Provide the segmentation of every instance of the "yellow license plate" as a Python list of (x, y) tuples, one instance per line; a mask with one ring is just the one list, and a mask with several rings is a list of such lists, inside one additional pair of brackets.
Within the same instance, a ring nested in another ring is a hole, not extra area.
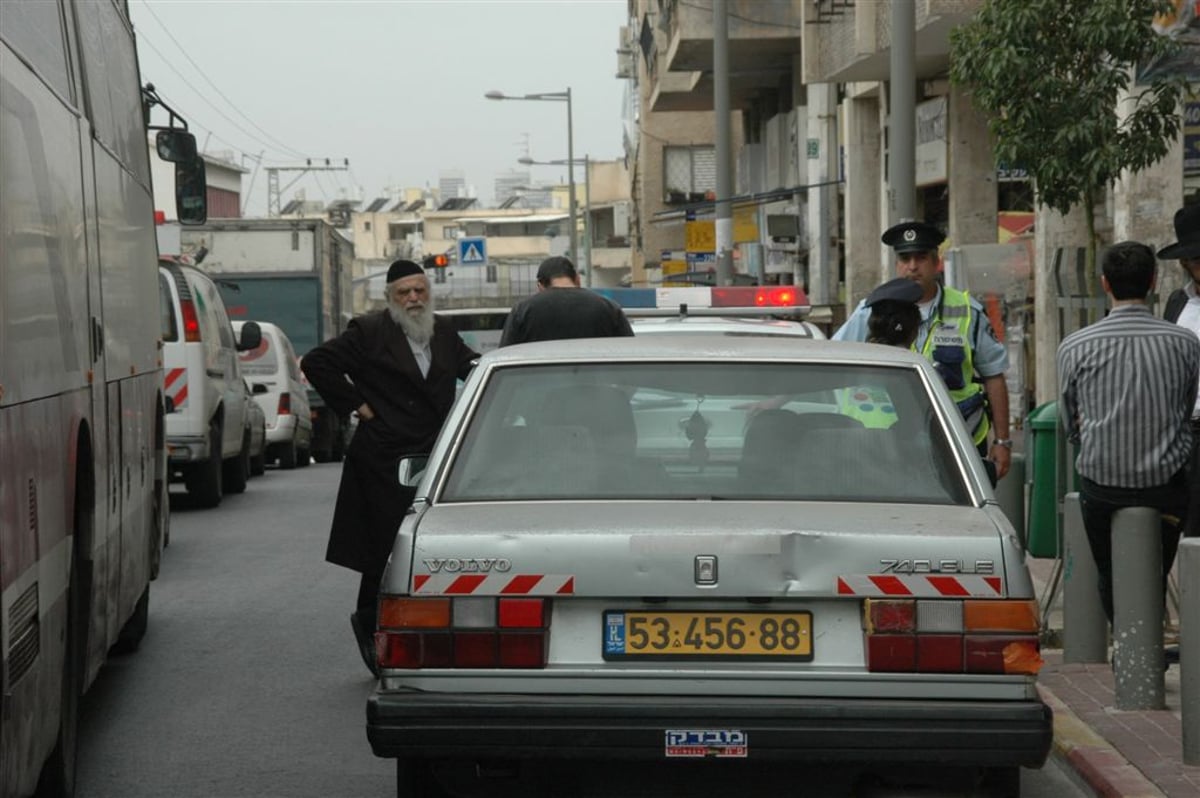
[(812, 617), (810, 612), (756, 612), (611, 611), (604, 611), (603, 657), (607, 660), (676, 658), (685, 659), (715, 658), (812, 660), (813, 656)]

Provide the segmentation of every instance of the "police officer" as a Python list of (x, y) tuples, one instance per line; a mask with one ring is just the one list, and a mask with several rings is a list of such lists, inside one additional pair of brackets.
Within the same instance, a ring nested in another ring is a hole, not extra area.
[[(913, 349), (928, 359), (942, 376), (963, 417), (981, 456), (995, 468), (995, 479), (1003, 478), (1010, 466), (1012, 442), (1009, 436), (1008, 394), (1004, 374), (1008, 367), (1007, 351), (997, 337), (981, 305), (965, 292), (943, 286), (940, 280), (942, 263), (938, 248), (946, 237), (938, 228), (925, 222), (909, 221), (889, 227), (882, 235), (883, 243), (892, 247), (896, 255), (898, 275), (917, 283), (922, 290), (918, 305), (922, 317)], [(864, 300), (834, 336), (834, 340), (867, 341), (871, 308)], [(984, 403), (990, 404), (990, 418)]]

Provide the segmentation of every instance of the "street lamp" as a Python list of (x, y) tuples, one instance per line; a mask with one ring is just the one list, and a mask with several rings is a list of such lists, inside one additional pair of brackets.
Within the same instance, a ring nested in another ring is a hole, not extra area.
[(570, 86), (565, 91), (536, 93), (517, 95), (509, 95), (497, 90), (487, 91), (484, 96), (491, 100), (509, 100), (565, 102), (567, 109), (568, 176), (570, 232), (569, 247), (572, 263), (578, 265), (576, 193), (573, 166), (575, 162), (573, 150), (572, 96)]
[[(527, 166), (540, 165), (557, 166), (564, 165), (568, 166), (568, 171), (572, 173), (575, 165), (582, 165), (585, 171), (584, 200), (584, 257), (586, 284), (589, 288), (593, 285), (592, 278), (592, 240), (590, 194), (590, 174), (589, 157), (586, 153), (582, 159), (558, 159), (543, 161), (538, 161), (526, 156), (519, 158), (518, 163)], [(576, 222), (573, 214), (570, 220), (571, 228), (571, 241), (574, 242), (576, 232), (575, 228)], [(574, 265), (578, 268), (581, 264), (573, 259)], [(573, 196), (570, 203), (574, 204)]]

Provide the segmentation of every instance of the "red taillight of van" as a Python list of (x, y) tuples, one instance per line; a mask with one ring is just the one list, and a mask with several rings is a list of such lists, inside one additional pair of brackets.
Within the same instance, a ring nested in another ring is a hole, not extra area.
[(384, 668), (414, 669), (425, 668), (498, 668), (529, 669), (544, 668), (547, 660), (549, 629), (549, 601), (536, 597), (413, 597), (384, 595), (380, 599), (379, 626), (375, 639), (378, 664)]
[(286, 392), (282, 392), (279, 397), (277, 411), (277, 415), (287, 415), (291, 413), (291, 408), (290, 393)]
[(189, 299), (180, 300), (180, 307), (183, 320), (184, 340), (188, 343), (197, 343), (201, 342), (201, 333), (198, 318), (193, 301)]
[(1039, 649), (1039, 622), (1037, 604), (1034, 600), (867, 599), (864, 604), (864, 624), (867, 667), (870, 672), (1036, 674), (1042, 665)]

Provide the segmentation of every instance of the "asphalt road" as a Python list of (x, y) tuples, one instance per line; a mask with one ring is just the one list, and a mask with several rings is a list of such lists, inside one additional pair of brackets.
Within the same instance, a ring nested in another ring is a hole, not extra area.
[[(165, 551), (160, 578), (151, 585), (150, 628), (137, 654), (110, 660), (82, 704), (78, 798), (349, 798), (395, 796), (393, 762), (374, 758), (365, 737), (365, 700), (373, 684), (355, 651), (347, 615), (357, 590), (357, 575), (323, 562), (325, 541), (341, 469), (337, 464), (316, 465), (287, 472), (272, 469), (214, 510), (191, 509), (183, 493), (173, 494), (170, 545)], [(702, 769), (676, 768), (670, 774), (671, 788), (662, 786), (663, 766), (570, 766), (549, 778), (550, 794), (566, 798), (654, 796), (829, 796), (946, 798), (963, 792), (938, 788), (879, 788), (856, 781), (856, 774), (828, 768), (770, 773), (755, 765), (723, 769), (707, 762)], [(1057, 765), (1050, 763), (1040, 771), (1023, 771), (1024, 798), (1068, 798), (1085, 795)]]

